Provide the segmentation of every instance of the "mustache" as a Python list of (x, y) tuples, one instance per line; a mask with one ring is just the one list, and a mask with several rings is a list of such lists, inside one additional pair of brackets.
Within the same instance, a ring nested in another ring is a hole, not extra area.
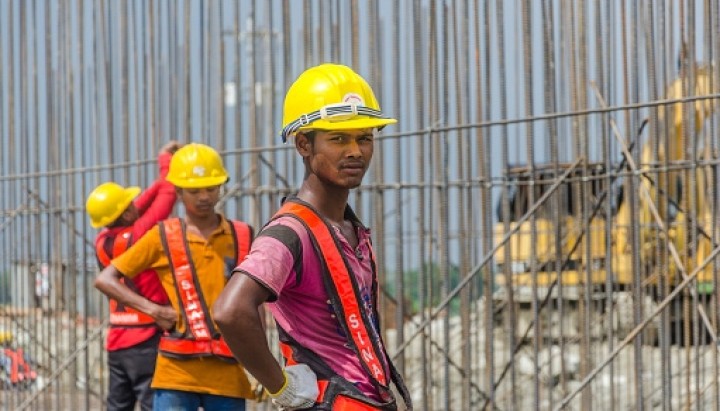
[(342, 161), (339, 165), (339, 168), (365, 168), (366, 165), (364, 161), (358, 160), (344, 160), (346, 161)]

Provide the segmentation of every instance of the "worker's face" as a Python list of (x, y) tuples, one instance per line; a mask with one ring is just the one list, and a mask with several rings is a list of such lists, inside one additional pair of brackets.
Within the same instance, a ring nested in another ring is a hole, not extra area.
[(309, 174), (315, 175), (320, 181), (337, 187), (351, 189), (359, 186), (369, 166), (373, 154), (375, 133), (374, 129), (361, 129), (357, 130), (338, 130), (332, 131), (316, 130), (313, 139), (303, 134), (297, 134), (296, 145), (298, 151), (303, 157)]
[(124, 223), (123, 225), (127, 225), (128, 226), (133, 224), (139, 217), (139, 213), (137, 207), (132, 202), (125, 211), (120, 215)]
[(221, 185), (203, 188), (182, 188), (177, 190), (178, 197), (180, 198), (184, 205), (187, 213), (199, 217), (207, 217), (215, 214), (215, 206), (219, 200), (221, 189)]

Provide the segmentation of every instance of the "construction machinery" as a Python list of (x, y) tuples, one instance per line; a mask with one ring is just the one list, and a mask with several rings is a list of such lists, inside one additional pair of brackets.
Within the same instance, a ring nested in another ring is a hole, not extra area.
[[(601, 214), (596, 214), (588, 223), (589, 230), (585, 230), (581, 213), (581, 201), (597, 201), (608, 192), (605, 166), (599, 163), (571, 169), (570, 163), (529, 167), (515, 167), (508, 170), (505, 177), (509, 190), (507, 208), (501, 201), (498, 206), (498, 221), (494, 233), (497, 244), (510, 232), (514, 232), (496, 254), (496, 262), (499, 268), (496, 283), (502, 293), (506, 285), (512, 282), (515, 301), (528, 302), (534, 298), (533, 286), (539, 295), (565, 293), (562, 298), (577, 299), (580, 291), (579, 286), (586, 282), (588, 273), (592, 284), (604, 285), (609, 273), (605, 268), (606, 244), (604, 239), (607, 223)], [(547, 192), (562, 174), (565, 178), (552, 193)], [(534, 215), (522, 222), (517, 221), (530, 212)], [(535, 206), (537, 200), (549, 194), (547, 200)], [(559, 280), (562, 287), (552, 286)]]
[[(681, 76), (671, 83), (653, 118), (645, 121), (634, 141), (627, 141), (615, 127), (611, 127), (622, 153), (618, 164), (594, 163), (580, 160), (574, 164), (559, 163), (511, 167), (504, 174), (506, 187), (497, 209), (498, 220), (494, 229), (495, 244), (499, 247), (495, 254), (497, 299), (522, 304), (545, 299), (605, 301), (610, 294), (616, 299), (633, 289), (642, 288), (645, 297), (658, 302), (692, 273), (696, 282), (687, 291), (694, 296), (711, 294), (715, 287), (715, 265), (705, 260), (716, 245), (711, 216), (715, 206), (707, 190), (709, 180), (715, 177), (712, 144), (701, 139), (703, 126), (720, 104), (705, 96), (713, 94), (710, 67), (695, 67), (691, 76)], [(645, 129), (650, 130), (644, 142), (640, 145)], [(636, 146), (641, 150), (639, 154), (633, 154)]]

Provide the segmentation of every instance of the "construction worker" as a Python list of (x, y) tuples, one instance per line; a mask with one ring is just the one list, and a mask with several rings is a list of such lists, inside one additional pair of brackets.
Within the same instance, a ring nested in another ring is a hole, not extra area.
[[(113, 182), (104, 183), (95, 188), (87, 198), (86, 207), (93, 228), (102, 228), (95, 240), (96, 256), (101, 269), (107, 267), (112, 259), (120, 255), (157, 223), (171, 214), (176, 198), (174, 187), (166, 179), (172, 155), (180, 146), (176, 141), (170, 141), (162, 147), (158, 156), (159, 178), (140, 195), (140, 187), (123, 187)], [(142, 410), (151, 410), (153, 397), (150, 384), (154, 370), (158, 343), (162, 331), (151, 317), (110, 299), (110, 326), (107, 334), (106, 347), (108, 354), (109, 384), (107, 399), (108, 411), (133, 410), (138, 402)], [(148, 268), (126, 284), (129, 288), (160, 305), (170, 304), (168, 298), (153, 270)]]
[[(153, 317), (166, 332), (160, 339), (158, 357), (152, 384), (154, 391), (154, 409), (163, 410), (245, 410), (245, 398), (252, 398), (252, 390), (247, 376), (224, 342), (213, 320), (212, 306), (237, 264), (248, 252), (253, 233), (250, 226), (242, 222), (228, 220), (214, 209), (220, 198), (222, 187), (229, 179), (220, 155), (208, 145), (194, 143), (186, 145), (176, 152), (172, 159), (167, 179), (173, 184), (186, 212), (184, 218), (172, 218), (159, 223), (122, 255), (112, 260), (111, 264), (98, 275), (94, 284), (100, 291), (126, 305)], [(150, 267), (154, 269), (170, 299), (171, 306), (159, 305), (131, 291), (121, 280), (123, 275), (132, 278)]]
[[(283, 410), (312, 408), (326, 410), (396, 410), (397, 404), (389, 385), (393, 382), (401, 394), (408, 409), (412, 408), (408, 392), (387, 353), (381, 336), (377, 306), (377, 277), (369, 230), (360, 222), (347, 202), (350, 190), (359, 186), (372, 158), (375, 138), (380, 128), (397, 121), (383, 116), (372, 90), (361, 76), (344, 65), (322, 64), (303, 72), (290, 88), (285, 98), (283, 139), (294, 136), (295, 146), (305, 165), (305, 178), (297, 195), (287, 199), (280, 209), (255, 239), (249, 255), (236, 269), (234, 275), (214, 306), (215, 318), (231, 350), (247, 369), (267, 390), (274, 403)], [(262, 322), (257, 307), (266, 302), (276, 321), (285, 364), (282, 368), (271, 353), (262, 330)]]

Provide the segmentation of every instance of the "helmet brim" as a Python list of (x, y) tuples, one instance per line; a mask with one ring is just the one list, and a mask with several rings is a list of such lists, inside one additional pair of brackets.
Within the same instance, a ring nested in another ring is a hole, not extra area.
[(127, 206), (129, 206), (130, 202), (134, 200), (140, 193), (141, 192), (141, 188), (137, 186), (126, 187), (125, 192), (126, 196)]
[(326, 130), (349, 130), (373, 128), (380, 128), (388, 125), (397, 123), (397, 120), (392, 118), (381, 118), (366, 117), (362, 118), (355, 118), (348, 120), (335, 122), (326, 120), (317, 120), (306, 126), (301, 127), (297, 130), (309, 130), (313, 129)]
[(217, 186), (224, 184), (229, 181), (229, 177), (225, 176), (218, 176), (216, 177), (205, 177), (185, 179), (172, 179), (168, 178), (168, 181), (178, 188), (205, 188)]

